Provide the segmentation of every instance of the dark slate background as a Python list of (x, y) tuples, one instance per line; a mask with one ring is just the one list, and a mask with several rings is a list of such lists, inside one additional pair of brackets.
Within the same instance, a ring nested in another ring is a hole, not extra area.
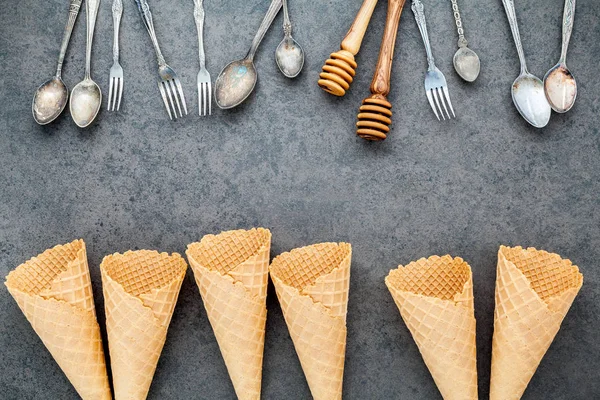
[[(300, 77), (289, 81), (278, 72), (273, 53), (283, 34), (279, 15), (260, 48), (256, 61), (260, 77), (256, 90), (246, 103), (231, 111), (216, 110), (210, 118), (196, 116), (197, 43), (192, 1), (149, 0), (165, 57), (181, 78), (192, 114), (175, 122), (169, 122), (155, 83), (156, 66), (152, 48), (133, 1), (126, 0), (121, 32), (122, 58), (126, 85), (120, 114), (103, 111), (88, 130), (77, 129), (67, 111), (49, 127), (36, 126), (30, 110), (33, 91), (54, 72), (68, 1), (23, 1), (0, 14), (0, 64), (2, 68), (0, 120), (0, 269), (2, 277), (22, 262), (52, 246), (82, 237), (86, 241), (100, 325), (105, 324), (99, 265), (104, 254), (145, 248), (184, 253), (187, 244), (210, 232), (264, 225), (273, 231), (272, 257), (296, 247), (323, 241), (348, 241), (354, 245), (344, 390), (347, 399), (433, 399), (441, 397), (382, 280), (391, 268), (431, 254), (461, 255), (473, 268), (476, 302), (479, 385), (481, 398), (488, 398), (493, 317), (496, 256), (499, 244), (533, 246), (570, 258), (584, 272), (584, 286), (526, 392), (524, 399), (590, 399), (600, 397), (600, 286), (600, 200), (599, 71), (600, 45), (600, 2), (579, 0), (568, 62), (580, 85), (575, 109), (564, 115), (555, 115), (543, 131), (529, 127), (511, 103), (510, 88), (519, 71), (517, 56), (501, 0), (460, 1), (467, 37), (482, 60), (482, 73), (475, 84), (462, 83), (451, 66), (457, 39), (449, 0), (427, 0), (425, 4), (434, 54), (446, 77), (458, 118), (450, 122), (437, 122), (428, 106), (422, 85), (426, 64), (422, 42), (408, 3), (402, 15), (392, 75), (393, 129), (385, 143), (367, 143), (353, 133), (358, 105), (367, 94), (383, 31), (387, 4), (378, 4), (358, 58), (358, 76), (345, 98), (329, 97), (315, 85), (321, 67), (330, 52), (335, 51), (360, 5), (360, 0), (290, 1), (295, 36), (306, 50), (306, 65)], [(151, 399), (233, 399), (234, 393), (190, 271), (187, 275), (149, 395)], [(0, 289), (0, 397), (11, 399), (68, 399), (77, 395), (5, 289)], [(207, 0), (206, 39), (207, 63), (213, 79), (225, 64), (244, 55), (269, 3), (265, 0)], [(272, 287), (269, 292), (263, 387), (264, 399), (301, 399), (311, 397)], [(530, 70), (540, 77), (559, 59), (563, 1), (517, 1), (517, 11)], [(107, 95), (112, 41), (111, 1), (102, 1), (93, 51), (93, 76)], [(64, 80), (70, 89), (84, 77), (85, 14), (82, 8), (64, 66)]]

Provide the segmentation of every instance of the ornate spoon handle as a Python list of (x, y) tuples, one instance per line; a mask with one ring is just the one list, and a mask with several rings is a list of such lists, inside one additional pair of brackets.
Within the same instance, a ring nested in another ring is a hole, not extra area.
[(146, 0), (135, 0), (136, 3), (144, 24), (149, 34), (155, 50), (158, 64), (161, 66), (165, 65), (166, 63), (159, 46), (154, 27), (153, 22), (152, 14), (149, 6)]
[(86, 49), (86, 70), (85, 75), (86, 79), (91, 79), (91, 57), (92, 45), (97, 15), (100, 3), (100, 0), (87, 0), (86, 3), (87, 36)]
[(464, 34), (464, 30), (459, 9), (458, 5), (457, 0), (451, 0), (452, 4), (452, 8), (459, 37), (458, 42), (458, 47), (467, 47), (468, 43), (466, 39)]
[(205, 13), (203, 5), (203, 0), (194, 0), (195, 7), (194, 8), (194, 16), (197, 29), (198, 33), (199, 53), (199, 61), (201, 69), (205, 68), (205, 55), (203, 39), (204, 22), (205, 18)]
[(69, 8), (69, 16), (64, 32), (62, 41), (57, 65), (56, 76), (60, 78), (62, 71), (62, 67), (72, 32), (73, 28), (79, 12), (81, 6), (82, 0), (71, 0)]
[(255, 54), (264, 36), (283, 5), (283, 0), (273, 0), (254, 38), (250, 49), (246, 57), (249, 60), (253, 60)]
[(123, 11), (123, 5), (122, 0), (114, 0), (112, 6), (112, 10), (114, 30), (113, 55), (113, 60), (118, 63), (119, 57), (119, 35), (120, 23)]
[(574, 17), (576, 4), (576, 0), (565, 0), (564, 10), (563, 15), (562, 38), (562, 48), (560, 62), (562, 63), (566, 63), (566, 57), (569, 44), (574, 23)]
[(413, 12), (422, 37), (424, 43), (427, 56), (429, 70), (433, 70), (435, 67), (434, 59), (428, 35), (423, 3), (419, 0), (413, 0), (411, 8)]
[(521, 73), (528, 73), (524, 52), (520, 36), (516, 14), (513, 0), (503, 0), (503, 3), (507, 16), (511, 29), (513, 37), (517, 50), (521, 65)]

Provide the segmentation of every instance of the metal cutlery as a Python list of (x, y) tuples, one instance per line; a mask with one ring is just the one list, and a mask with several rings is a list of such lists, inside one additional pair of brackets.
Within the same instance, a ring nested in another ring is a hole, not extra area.
[(283, 21), (284, 38), (277, 47), (276, 52), (276, 61), (279, 68), (283, 75), (289, 78), (294, 78), (300, 74), (304, 64), (304, 51), (300, 45), (292, 36), (292, 25), (290, 20), (288, 11), (287, 0), (283, 0), (284, 22)]
[(406, 0), (389, 0), (385, 28), (381, 45), (378, 62), (370, 87), (371, 95), (362, 101), (363, 103), (359, 110), (357, 126), (357, 135), (364, 139), (372, 141), (385, 140), (390, 129), (392, 113), (392, 106), (387, 99), (390, 89), (390, 80), (393, 57), (400, 16)]
[(123, 70), (119, 62), (119, 31), (123, 8), (122, 0), (113, 0), (112, 9), (114, 29), (113, 56), (113, 65), (110, 70), (109, 83), (108, 110), (111, 111), (119, 111), (123, 91), (124, 79)]
[(364, 0), (352, 25), (341, 43), (340, 50), (330, 54), (330, 58), (326, 60), (319, 77), (318, 84), (323, 90), (335, 96), (344, 96), (354, 79), (356, 72), (357, 64), (354, 57), (359, 51), (367, 28), (378, 0)]
[(102, 101), (102, 95), (100, 87), (91, 79), (91, 59), (93, 39), (97, 15), (100, 3), (100, 0), (86, 0), (86, 30), (87, 34), (86, 43), (86, 60), (85, 75), (84, 79), (73, 88), (70, 100), (70, 110), (72, 118), (78, 127), (83, 128), (89, 126), (95, 119), (100, 109)]
[(194, 16), (198, 34), (199, 58), (200, 70), (197, 77), (198, 87), (199, 116), (207, 116), (207, 102), (208, 104), (208, 115), (212, 115), (212, 88), (210, 75), (205, 65), (205, 55), (203, 37), (203, 31), (205, 15), (203, 4), (203, 0), (194, 0)]
[(559, 113), (564, 113), (568, 111), (573, 107), (577, 94), (577, 86), (575, 78), (569, 70), (566, 64), (566, 56), (574, 21), (576, 0), (565, 0), (562, 28), (562, 46), (561, 55), (559, 61), (544, 77), (544, 88), (547, 99), (553, 110)]
[(541, 128), (547, 125), (549, 121), (551, 113), (551, 108), (546, 98), (542, 81), (528, 71), (523, 48), (521, 41), (513, 0), (503, 0), (503, 4), (505, 9), (517, 50), (520, 61), (521, 68), (520, 75), (513, 81), (511, 92), (513, 101), (517, 109), (526, 121), (535, 127)]
[(68, 100), (68, 89), (61, 78), (63, 62), (70, 40), (73, 28), (79, 12), (82, 0), (71, 0), (69, 7), (69, 15), (67, 23), (65, 27), (56, 70), (55, 76), (39, 86), (34, 95), (32, 106), (32, 113), (36, 122), (41, 125), (45, 125), (56, 119), (64, 109)]
[(480, 61), (478, 56), (472, 49), (468, 48), (468, 43), (465, 37), (463, 25), (458, 5), (457, 0), (452, 0), (452, 8), (459, 37), (458, 44), (459, 49), (456, 52), (453, 58), (453, 63), (456, 71), (461, 78), (468, 82), (472, 82), (476, 80), (480, 71)]
[(411, 8), (413, 12), (424, 43), (427, 56), (428, 68), (425, 79), (425, 85), (426, 95), (430, 105), (437, 119), (440, 120), (439, 113), (445, 121), (444, 110), (449, 119), (453, 118), (448, 111), (448, 106), (454, 117), (455, 115), (450, 98), (448, 88), (445, 77), (442, 73), (435, 65), (431, 47), (429, 40), (424, 12), (424, 8), (423, 3), (419, 0), (413, 0)]
[(151, 12), (147, 0), (135, 0), (144, 24), (149, 34), (154, 47), (157, 59), (159, 76), (158, 85), (164, 104), (171, 120), (178, 117), (177, 111), (179, 111), (179, 117), (183, 117), (183, 113), (188, 113), (184, 95), (181, 83), (175, 71), (167, 64), (159, 46), (155, 31)]

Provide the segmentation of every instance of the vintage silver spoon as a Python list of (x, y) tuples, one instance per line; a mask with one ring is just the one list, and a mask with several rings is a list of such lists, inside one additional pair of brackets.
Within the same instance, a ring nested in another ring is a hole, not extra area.
[(456, 52), (453, 58), (453, 63), (456, 71), (461, 78), (468, 82), (472, 82), (476, 80), (480, 71), (480, 61), (478, 56), (474, 51), (467, 47), (468, 43), (464, 34), (464, 30), (457, 2), (457, 0), (452, 0), (452, 7), (458, 34), (459, 35), (458, 44), (459, 49)]
[(94, 31), (97, 14), (100, 2), (100, 0), (86, 0), (86, 13), (87, 33), (85, 78), (73, 88), (70, 101), (70, 109), (71, 115), (76, 125), (82, 128), (88, 126), (93, 122), (97, 115), (101, 106), (102, 96), (100, 88), (91, 78), (91, 54)]
[(304, 64), (304, 52), (302, 48), (292, 36), (292, 26), (289, 17), (287, 4), (287, 0), (283, 0), (284, 21), (283, 26), (284, 34), (284, 38), (278, 46), (276, 50), (276, 61), (279, 68), (283, 75), (289, 78), (294, 78), (300, 74)]
[(566, 62), (567, 51), (573, 27), (575, 10), (576, 0), (565, 0), (562, 29), (562, 49), (559, 61), (554, 67), (547, 72), (544, 79), (544, 86), (546, 97), (552, 108), (559, 113), (564, 113), (568, 111), (573, 107), (577, 94), (577, 85), (574, 77), (567, 67)]
[(273, 0), (254, 38), (250, 49), (245, 58), (229, 63), (219, 74), (215, 82), (215, 97), (217, 105), (223, 109), (230, 109), (240, 104), (250, 95), (254, 88), (257, 80), (257, 72), (253, 62), (254, 56), (266, 32), (272, 23), (282, 6), (282, 0)]
[(521, 68), (520, 74), (513, 83), (512, 88), (512, 99), (517, 109), (526, 121), (535, 127), (541, 128), (547, 125), (549, 121), (551, 113), (551, 108), (546, 98), (542, 81), (538, 78), (528, 72), (523, 48), (520, 37), (513, 0), (503, 0), (504, 7), (507, 15), (520, 60)]
[(54, 77), (42, 84), (35, 92), (32, 104), (32, 110), (33, 116), (36, 122), (41, 125), (45, 125), (56, 119), (62, 112), (67, 104), (68, 96), (68, 89), (61, 78), (63, 62), (70, 39), (73, 28), (79, 12), (82, 0), (71, 0), (69, 8), (69, 17), (64, 32), (63, 38), (59, 55), (57, 69)]

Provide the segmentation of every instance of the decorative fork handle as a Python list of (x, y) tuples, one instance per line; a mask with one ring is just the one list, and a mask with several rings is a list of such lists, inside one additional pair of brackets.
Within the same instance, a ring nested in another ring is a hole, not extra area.
[(563, 15), (562, 38), (561, 62), (566, 64), (566, 59), (567, 51), (569, 44), (574, 23), (574, 17), (576, 4), (576, 0), (565, 0), (564, 12)]
[(66, 53), (67, 48), (69, 43), (73, 28), (81, 7), (82, 0), (71, 0), (69, 8), (69, 17), (65, 28), (61, 46), (58, 59), (57, 66), (56, 76), (60, 78), (62, 71), (62, 67)]
[(282, 6), (284, 0), (273, 0), (254, 38), (250, 49), (246, 57), (248, 60), (253, 60), (255, 54), (266, 32), (272, 24), (274, 20)]
[(100, 0), (86, 0), (87, 39), (86, 46), (86, 70), (85, 75), (86, 79), (91, 79), (91, 57), (92, 45), (97, 15), (100, 3)]
[(457, 0), (451, 0), (452, 4), (452, 8), (459, 37), (458, 42), (458, 47), (467, 47), (468, 43), (466, 39), (464, 34), (464, 30), (459, 9), (458, 5)]
[(115, 63), (119, 61), (119, 33), (120, 23), (123, 11), (123, 5), (122, 0), (114, 0), (112, 6), (112, 11), (114, 27), (114, 32), (113, 55), (113, 59)]
[(521, 73), (528, 73), (524, 52), (519, 31), (515, 8), (514, 7), (514, 0), (502, 0), (507, 16), (511, 29), (513, 37), (517, 50), (521, 65)]
[(155, 50), (158, 64), (162, 66), (166, 65), (166, 62), (162, 54), (161, 50), (159, 46), (154, 27), (153, 22), (152, 14), (149, 6), (147, 0), (135, 0), (136, 3), (144, 24), (149, 34)]
[(426, 54), (427, 52), (428, 69), (431, 70), (435, 69), (435, 65), (431, 47), (428, 35), (423, 3), (419, 0), (413, 0), (411, 8), (414, 14), (416, 22), (420, 31), (425, 46)]
[(194, 16), (197, 29), (198, 33), (199, 53), (199, 58), (200, 68), (203, 69), (205, 68), (205, 55), (203, 39), (203, 31), (204, 27), (205, 13), (203, 5), (203, 0), (194, 0), (195, 7), (194, 8)]

